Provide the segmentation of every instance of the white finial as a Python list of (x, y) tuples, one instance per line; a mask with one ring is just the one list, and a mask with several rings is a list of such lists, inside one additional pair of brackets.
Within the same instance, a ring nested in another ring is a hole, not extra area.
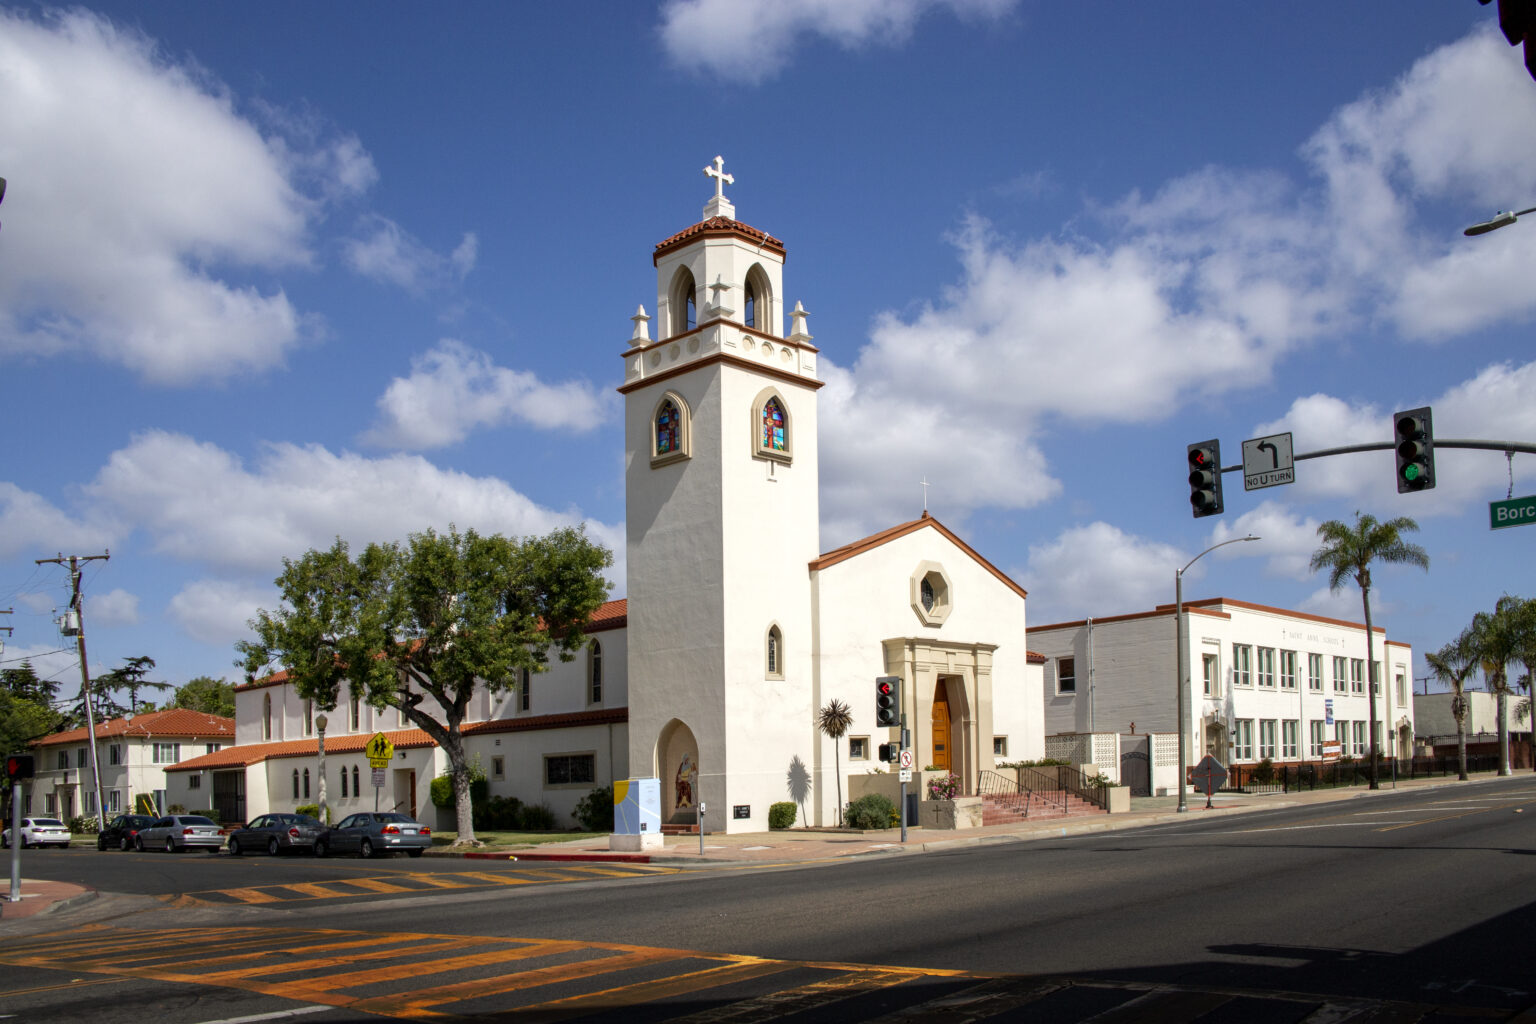
[(723, 199), (723, 188), (725, 184), (734, 184), (734, 176), (723, 171), (723, 157), (718, 155), (714, 158), (712, 166), (706, 166), (703, 170), (704, 175), (715, 178), (715, 198)]
[(804, 310), (801, 302), (797, 300), (795, 308), (791, 313), (792, 321), (792, 328), (789, 340), (802, 341), (810, 341), (812, 337), (807, 330), (805, 322), (809, 314)]
[(634, 323), (634, 329), (631, 340), (633, 347), (643, 347), (651, 342), (648, 327), (648, 322), (651, 318), (646, 314), (642, 304), (637, 306), (637, 313), (630, 318)]
[(732, 286), (723, 282), (722, 275), (717, 274), (716, 281), (708, 286), (712, 294), (711, 306), (709, 313), (714, 316), (723, 317), (728, 317), (735, 311), (726, 305), (726, 295)]
[(734, 176), (723, 171), (723, 156), (716, 155), (711, 166), (706, 166), (703, 170), (704, 174), (715, 179), (715, 194), (705, 206), (703, 215), (705, 220), (718, 217), (734, 220), (734, 207), (724, 195), (723, 190), (725, 184), (734, 184)]
[(923, 489), (923, 510), (926, 515), (928, 509), (928, 489), (930, 485), (925, 476), (920, 482)]

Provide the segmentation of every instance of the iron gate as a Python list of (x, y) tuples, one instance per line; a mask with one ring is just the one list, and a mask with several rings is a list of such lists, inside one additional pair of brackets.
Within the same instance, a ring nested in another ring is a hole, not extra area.
[(1131, 796), (1151, 796), (1150, 752), (1151, 736), (1131, 734), (1119, 736), (1120, 758), (1120, 783), (1129, 787)]

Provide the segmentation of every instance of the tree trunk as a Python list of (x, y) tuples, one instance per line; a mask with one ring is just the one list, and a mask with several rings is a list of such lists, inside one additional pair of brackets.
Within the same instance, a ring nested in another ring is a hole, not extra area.
[(1379, 774), (1378, 753), (1376, 744), (1377, 726), (1376, 676), (1374, 657), (1374, 641), (1368, 591), (1368, 586), (1362, 585), (1361, 589), (1367, 637), (1367, 660), (1366, 667), (1369, 714), (1369, 731), (1367, 748), (1370, 761), (1369, 788), (1373, 790), (1379, 789)]
[(843, 823), (843, 807), (841, 794), (840, 752), (838, 748), (841, 740), (835, 739), (834, 743), (835, 779), (838, 797), (836, 822), (840, 827)]
[[(1456, 716), (1457, 720), (1458, 776), (1459, 781), (1467, 781), (1466, 729), (1465, 722), (1466, 714), (1464, 705), (1458, 705), (1463, 707), (1462, 712)], [(1456, 691), (1455, 699), (1460, 703), (1465, 699), (1459, 686)]]
[(1507, 686), (1503, 685), (1501, 680), (1501, 684), (1496, 687), (1496, 705), (1497, 731), (1499, 750), (1499, 766), (1498, 775), (1503, 776), (1508, 776), (1512, 774), (1510, 766), (1508, 725), (1506, 717), (1507, 711)]
[(479, 845), (474, 833), (470, 772), (461, 737), (457, 730), (450, 730), (443, 747), (448, 756), (455, 800), (455, 818), (457, 838), (453, 846)]

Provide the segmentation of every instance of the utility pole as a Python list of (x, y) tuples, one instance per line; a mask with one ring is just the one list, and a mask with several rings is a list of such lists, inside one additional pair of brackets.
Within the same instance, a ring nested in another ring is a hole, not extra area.
[[(96, 560), (109, 560), (109, 550), (100, 555), (68, 556), (72, 588), (71, 611), (74, 617), (72, 622), (67, 624), (75, 630), (82, 681), (82, 697), (86, 714), (89, 757), (93, 779), (98, 829), (104, 832), (106, 823), (96, 739), (94, 714), (84, 632), (80, 563)], [(54, 558), (35, 560), (35, 564), (53, 563), (63, 565), (66, 557), (61, 554)]]

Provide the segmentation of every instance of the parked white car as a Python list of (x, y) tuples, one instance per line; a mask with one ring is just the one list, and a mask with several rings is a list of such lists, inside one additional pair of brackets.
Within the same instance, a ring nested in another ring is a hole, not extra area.
[[(62, 847), (69, 847), (73, 835), (61, 820), (54, 818), (23, 818), (20, 827), (20, 842), (23, 849), (29, 846), (41, 847), (50, 845)], [(9, 848), (12, 840), (11, 830), (8, 826), (0, 835), (0, 840), (5, 848)]]

